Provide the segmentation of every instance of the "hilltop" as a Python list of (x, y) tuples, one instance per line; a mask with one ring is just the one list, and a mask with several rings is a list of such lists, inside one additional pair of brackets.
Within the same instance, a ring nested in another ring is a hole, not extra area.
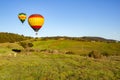
[[(55, 36), (53, 37), (41, 37), (40, 39), (44, 40), (48, 40), (52, 39), (57, 40), (70, 40), (83, 41), (92, 41), (95, 42), (93, 41), (102, 42), (116, 42), (116, 40), (111, 39), (107, 39), (100, 37), (92, 37), (88, 36), (82, 37), (74, 37), (60, 36)], [(13, 33), (4, 32), (0, 32), (0, 43), (10, 42), (14, 43), (12, 42), (17, 42), (25, 40), (29, 39), (27, 40), (32, 39), (34, 38), (32, 37), (30, 37), (26, 36)], [(39, 37), (38, 36), (38, 38), (39, 38)]]

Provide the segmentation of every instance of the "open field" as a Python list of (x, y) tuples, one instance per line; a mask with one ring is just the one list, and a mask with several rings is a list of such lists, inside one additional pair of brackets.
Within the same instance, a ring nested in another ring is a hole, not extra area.
[(102, 59), (98, 59), (88, 58), (76, 55), (56, 54), (43, 54), (33, 53), (35, 54), (25, 55), (20, 55), (20, 54), (15, 57), (7, 56), (1, 56), (0, 59), (0, 80), (119, 80), (120, 78), (120, 66), (119, 61), (120, 63), (120, 57), (111, 57)]
[[(120, 43), (116, 43), (96, 42), (92, 42), (84, 41), (86, 42), (81, 41), (69, 40), (43, 40), (39, 39), (35, 40), (36, 39), (32, 39), (24, 42), (30, 42), (34, 45), (33, 46), (29, 48), (24, 50), (24, 48), (19, 43), (1, 43), (0, 46), (0, 80), (119, 80), (120, 78)], [(99, 54), (103, 57), (96, 57), (98, 58), (90, 57), (89, 55), (91, 51), (95, 51), (95, 54)], [(12, 51), (13, 48), (15, 48), (23, 50), (22, 52), (18, 53)], [(17, 54), (15, 57), (14, 54)]]

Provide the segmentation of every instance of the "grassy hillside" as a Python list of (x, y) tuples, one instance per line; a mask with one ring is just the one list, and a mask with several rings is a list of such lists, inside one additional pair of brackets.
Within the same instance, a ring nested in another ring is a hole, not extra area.
[(102, 54), (107, 53), (105, 54), (112, 55), (120, 55), (120, 43), (114, 43), (100, 42), (96, 42), (84, 41), (86, 42), (82, 41), (70, 40), (51, 40), (41, 41), (42, 40), (33, 42), (34, 46), (34, 48), (43, 49), (58, 50), (64, 52), (69, 51), (73, 53), (73, 54), (84, 55), (85, 55), (92, 51), (96, 51)]
[[(0, 80), (119, 80), (120, 78), (120, 43), (110, 42), (103, 42), (97, 41), (99, 42), (93, 41), (95, 42), (87, 41), (83, 41), (67, 39), (31, 39), (25, 41), (13, 43), (1, 43), (0, 46)], [(102, 55), (102, 57), (98, 58), (89, 57), (89, 54), (91, 54), (93, 50), (95, 55)], [(23, 50), (19, 53), (13, 52), (12, 49), (16, 49)], [(29, 43), (33, 44), (33, 46), (29, 46), (29, 48), (27, 44)], [(27, 45), (27, 47), (24, 47), (21, 45)]]

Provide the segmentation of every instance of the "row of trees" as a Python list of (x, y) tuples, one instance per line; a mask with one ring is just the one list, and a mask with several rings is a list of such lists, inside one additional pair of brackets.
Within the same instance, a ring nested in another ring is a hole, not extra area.
[[(54, 37), (42, 37), (41, 40), (47, 40), (51, 39), (58, 40), (71, 40), (84, 41), (94, 41), (107, 42), (116, 42), (116, 41), (116, 40), (107, 39), (99, 37), (74, 37), (60, 36), (56, 36)], [(25, 37), (25, 36), (12, 33), (7, 33), (1, 32), (0, 35), (0, 43), (9, 42), (14, 43), (12, 42), (17, 42), (29, 39), (33, 38), (31, 37)], [(117, 42), (120, 42), (120, 41), (117, 41)], [(38, 39), (38, 38), (37, 37), (37, 39)]]
[(9, 42), (13, 43), (14, 42), (22, 41), (27, 39), (31, 37), (25, 37), (25, 36), (12, 33), (7, 33), (1, 32), (0, 35), (0, 43)]

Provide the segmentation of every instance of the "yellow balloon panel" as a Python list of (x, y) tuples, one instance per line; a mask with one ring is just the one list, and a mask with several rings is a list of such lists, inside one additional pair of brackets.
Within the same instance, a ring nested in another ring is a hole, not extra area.
[(26, 19), (26, 15), (19, 15), (19, 17), (18, 15), (19, 19), (24, 20)]
[(32, 26), (42, 26), (44, 23), (44, 18), (36, 17), (32, 17), (28, 19), (29, 24)]

